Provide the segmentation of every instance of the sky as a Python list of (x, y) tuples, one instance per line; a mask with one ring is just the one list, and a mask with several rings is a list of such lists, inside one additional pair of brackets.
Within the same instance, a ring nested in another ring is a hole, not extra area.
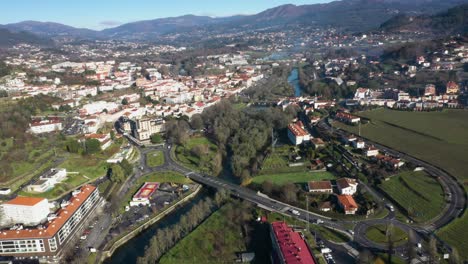
[(332, 0), (214, 0), (97, 0), (6, 0), (1, 3), (2, 14), (0, 17), (0, 24), (14, 23), (26, 20), (32, 20), (46, 22), (56, 22), (76, 27), (81, 27), (93, 29), (102, 29), (116, 26), (120, 24), (141, 20), (178, 16), (189, 14), (213, 16), (225, 16), (241, 14), (254, 14), (270, 8), (285, 4), (294, 4), (299, 5), (329, 2)]

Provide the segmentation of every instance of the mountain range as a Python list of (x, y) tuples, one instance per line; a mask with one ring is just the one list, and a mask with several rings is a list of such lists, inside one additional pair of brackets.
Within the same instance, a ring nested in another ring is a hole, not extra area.
[(379, 27), (384, 22), (393, 17), (403, 15), (416, 16), (424, 14), (429, 16), (460, 4), (468, 3), (468, 0), (349, 0), (342, 0), (323, 4), (297, 5), (288, 4), (269, 9), (254, 15), (236, 16), (218, 18), (190, 15), (133, 22), (99, 31), (83, 28), (77, 28), (52, 22), (25, 21), (17, 23), (2, 25), (0, 27), (7, 30), (12, 34), (22, 34), (26, 32), (31, 33), (43, 38), (113, 39), (148, 40), (153, 40), (162, 35), (198, 31), (214, 33), (221, 33), (227, 30), (231, 31), (297, 25), (333, 26), (343, 30), (358, 31), (363, 31)]

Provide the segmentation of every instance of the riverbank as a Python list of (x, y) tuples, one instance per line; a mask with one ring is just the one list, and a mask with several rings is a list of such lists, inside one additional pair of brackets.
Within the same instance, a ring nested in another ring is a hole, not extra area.
[(111, 257), (114, 253), (116, 249), (117, 249), (129, 241), (134, 238), (143, 231), (151, 226), (160, 220), (167, 215), (171, 213), (180, 205), (188, 201), (193, 198), (199, 193), (202, 188), (199, 184), (195, 191), (194, 191), (174, 204), (169, 207), (160, 213), (156, 215), (146, 222), (122, 237), (115, 241), (107, 244), (102, 252), (98, 255), (97, 259), (97, 263), (103, 263), (106, 259)]

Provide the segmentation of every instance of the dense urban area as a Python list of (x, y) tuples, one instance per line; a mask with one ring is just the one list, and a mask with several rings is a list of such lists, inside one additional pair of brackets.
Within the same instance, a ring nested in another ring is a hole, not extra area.
[(131, 23), (99, 31), (74, 28), (58, 24), (28, 21), (0, 26), (0, 263), (324, 263), (468, 263), (468, 215), (466, 211), (468, 178), (468, 1), (360, 1), (343, 0), (325, 4), (276, 7), (255, 15), (220, 18), (189, 16)]

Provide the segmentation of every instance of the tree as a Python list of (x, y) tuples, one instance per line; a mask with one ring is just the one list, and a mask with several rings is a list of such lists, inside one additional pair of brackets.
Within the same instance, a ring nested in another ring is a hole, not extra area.
[(65, 147), (68, 152), (73, 153), (79, 153), (82, 148), (82, 146), (77, 140), (73, 139), (68, 139), (66, 143), (65, 142)]
[(372, 264), (373, 262), (373, 256), (371, 252), (367, 249), (365, 249), (359, 253), (359, 264)]
[(431, 261), (431, 262), (435, 262), (436, 259), (438, 254), (437, 247), (437, 242), (434, 236), (431, 236), (430, 240), (429, 241), (429, 253)]
[(111, 181), (116, 183), (120, 183), (124, 181), (125, 179), (125, 174), (121, 166), (117, 164), (113, 164), (115, 165), (111, 166), (109, 170), (110, 170), (109, 175)]
[(124, 105), (128, 105), (129, 103), (127, 98), (123, 98), (125, 99), (122, 99), (121, 104)]
[(297, 192), (295, 185), (292, 183), (288, 183), (284, 185), (283, 185), (281, 189), (281, 194), (284, 200), (288, 203), (292, 203), (297, 201)]
[(462, 262), (458, 253), (458, 250), (457, 249), (453, 247), (452, 250), (451, 255), (450, 253), (450, 258), (449, 260), (450, 264), (461, 264)]
[(156, 134), (152, 134), (150, 137), (150, 139), (151, 143), (156, 144), (160, 144), (162, 142), (162, 138), (160, 134), (158, 133), (154, 133)]
[(415, 259), (417, 254), (415, 245), (416, 243), (416, 237), (415, 233), (413, 229), (410, 229), (408, 233), (407, 251), (408, 253), (408, 263), (412, 263), (412, 259), (413, 261), (414, 257)]
[(102, 149), (101, 148), (99, 140), (95, 139), (86, 139), (85, 144), (85, 153), (88, 154), (93, 154), (98, 152)]
[(110, 136), (112, 140), (115, 140), (115, 131), (113, 130), (110, 131)]
[(129, 163), (127, 159), (123, 159), (121, 163), (120, 161), (120, 168), (121, 166), (126, 176), (130, 176), (132, 174), (133, 170), (133, 165)]
[(200, 114), (196, 114), (194, 115), (193, 115), (190, 121), (190, 126), (195, 130), (199, 130), (203, 128), (203, 120)]
[(388, 246), (388, 263), (392, 263), (392, 259), (394, 244), (394, 226), (391, 222), (389, 225), (388, 223), (386, 230), (386, 234)]
[(272, 194), (273, 190), (273, 183), (269, 180), (267, 180), (262, 183), (262, 190), (264, 193), (269, 195)]

